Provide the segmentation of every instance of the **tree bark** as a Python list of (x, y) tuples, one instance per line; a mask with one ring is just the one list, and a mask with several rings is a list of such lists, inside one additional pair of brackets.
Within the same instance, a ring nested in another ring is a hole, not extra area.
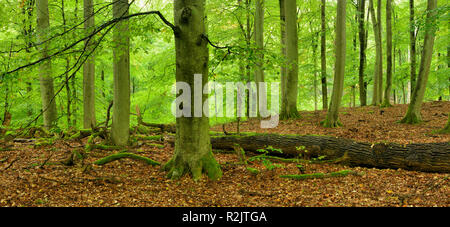
[[(113, 41), (114, 45), (113, 52), (113, 70), (114, 84), (113, 113), (111, 135), (112, 142), (116, 145), (122, 146), (127, 144), (129, 139), (130, 111), (130, 73), (129, 50), (129, 33), (128, 20), (122, 20), (116, 24), (113, 34)], [(128, 0), (116, 0), (113, 5), (113, 18), (119, 18), (128, 15)]]
[(410, 36), (410, 59), (411, 63), (410, 68), (410, 95), (412, 96), (416, 83), (416, 28), (415, 24), (414, 7), (414, 0), (409, 0), (410, 12), (410, 28), (409, 32)]
[(358, 19), (359, 25), (359, 32), (360, 50), (359, 73), (359, 77), (360, 105), (362, 106), (366, 106), (367, 104), (367, 96), (366, 83), (364, 80), (364, 74), (366, 58), (366, 38), (364, 24), (365, 26), (365, 4), (366, 0), (360, 0), (358, 1), (358, 5), (359, 21)]
[[(54, 127), (57, 123), (57, 117), (56, 102), (54, 99), (54, 89), (52, 73), (52, 69), (51, 60), (49, 59), (42, 63), (39, 68), (40, 84), (40, 90), (41, 94), (42, 106), (44, 125), (47, 129)], [(36, 26), (37, 38), (37, 42), (40, 43), (45, 41), (49, 38), (48, 31), (50, 26), (49, 21), (48, 0), (36, 0), (37, 14), (37, 22)], [(49, 42), (46, 42), (38, 47), (42, 58), (46, 58), (49, 56), (48, 51), (49, 46)]]
[[(254, 80), (257, 86), (257, 100), (259, 101), (261, 96), (266, 98), (266, 93), (264, 90), (260, 90), (258, 86), (260, 82), (264, 82), (264, 53), (264, 14), (265, 0), (255, 0), (255, 6), (254, 33), (255, 45), (257, 49), (256, 52), (256, 59), (255, 63), (256, 67), (254, 76), (255, 74)], [(256, 110), (257, 116), (260, 116), (260, 106), (258, 101), (256, 106), (257, 106)]]
[(326, 67), (326, 13), (325, 15), (326, 0), (322, 0), (321, 3), (321, 74), (322, 94), (322, 102), (323, 108), (325, 111), (328, 107), (327, 81), (326, 76), (327, 78)]
[(322, 124), (326, 127), (337, 127), (341, 125), (338, 119), (338, 110), (340, 106), (343, 93), (344, 84), (346, 49), (346, 0), (338, 0), (337, 7), (336, 39), (336, 52), (335, 73), (334, 78), (332, 95), (329, 109), (325, 120)]
[(232, 149), (237, 143), (246, 151), (256, 152), (260, 149), (265, 149), (275, 155), (281, 155), (278, 151), (266, 148), (269, 146), (276, 149), (281, 149), (283, 155), (291, 156), (308, 155), (311, 157), (325, 156), (326, 160), (335, 160), (340, 163), (348, 165), (383, 168), (400, 168), (408, 170), (431, 172), (450, 172), (450, 145), (447, 143), (413, 144), (404, 145), (392, 143), (381, 143), (373, 144), (353, 141), (348, 139), (325, 136), (299, 135), (259, 134), (249, 134), (240, 136), (211, 136), (211, 142), (214, 149)]
[(281, 109), (280, 118), (283, 119), (296, 118), (300, 116), (297, 109), (298, 83), (298, 45), (297, 22), (297, 10), (296, 1), (285, 1), (286, 25), (286, 54), (287, 58), (286, 75), (286, 91), (285, 93), (286, 97), (281, 99), (286, 103), (282, 106), (286, 109)]
[[(95, 110), (95, 58), (92, 53), (88, 60), (84, 63), (83, 68), (83, 112), (83, 125), (85, 129), (95, 127), (96, 123)], [(93, 28), (95, 28), (95, 20), (93, 0), (84, 0), (84, 29), (86, 35), (91, 33)], [(86, 51), (90, 52), (92, 51), (92, 47), (95, 41), (92, 39), (86, 39), (85, 42)]]
[(374, 32), (376, 48), (375, 64), (374, 73), (374, 84), (372, 101), (372, 105), (378, 105), (381, 103), (382, 95), (382, 76), (383, 72), (382, 57), (381, 22), (381, 19), (379, 15), (381, 15), (381, 0), (378, 0), (377, 14), (375, 14), (374, 6), (373, 1), (375, 0), (369, 0), (369, 8), (372, 20)]
[(287, 99), (287, 85), (286, 66), (286, 62), (285, 62), (287, 58), (286, 51), (286, 21), (285, 4), (285, 0), (279, 0), (280, 12), (280, 24), (281, 38), (280, 36), (281, 44), (281, 52), (284, 60), (282, 64), (281, 65), (280, 74), (281, 78), (281, 100), (282, 98), (281, 106), (281, 110), (286, 110)]
[[(209, 55), (207, 46), (207, 42), (204, 38), (206, 29), (205, 26), (205, 0), (193, 1), (179, 0), (175, 0), (174, 5), (174, 17), (175, 25), (178, 31), (175, 35), (176, 63), (176, 81), (186, 83), (195, 91), (190, 94), (191, 100), (201, 99), (201, 104), (208, 99), (208, 94), (196, 93), (194, 86), (202, 85), (202, 89), (208, 82), (208, 67)], [(189, 108), (191, 117), (182, 115), (176, 118), (176, 138), (174, 156), (162, 168), (168, 172), (168, 178), (177, 179), (188, 173), (192, 174), (194, 180), (199, 179), (206, 172), (209, 178), (215, 180), (220, 178), (222, 174), (220, 166), (212, 155), (209, 132), (209, 118), (202, 113), (200, 117), (195, 114), (198, 110), (202, 111), (202, 105), (198, 105), (196, 101), (189, 103), (183, 103), (183, 109)], [(193, 74), (201, 74), (201, 78), (197, 75)]]
[(392, 0), (386, 0), (386, 54), (387, 58), (386, 79), (386, 86), (384, 94), (384, 98), (383, 105), (381, 106), (387, 107), (392, 106), (390, 102), (391, 93), (392, 85), (392, 15), (392, 10), (391, 3), (392, 5)]
[(408, 110), (405, 117), (399, 122), (411, 124), (418, 123), (422, 121), (421, 112), (420, 114), (421, 107), (424, 97), (431, 64), (434, 43), (435, 35), (435, 27), (434, 22), (436, 13), (435, 10), (437, 6), (437, 0), (428, 0), (427, 7), (427, 12), (425, 30), (425, 37), (418, 76), (417, 81), (415, 88), (411, 97), (411, 101), (408, 107)]

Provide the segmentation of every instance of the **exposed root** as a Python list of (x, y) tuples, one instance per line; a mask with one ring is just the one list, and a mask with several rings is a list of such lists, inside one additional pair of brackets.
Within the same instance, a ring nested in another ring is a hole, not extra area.
[(118, 153), (116, 154), (110, 155), (94, 162), (93, 164), (99, 165), (103, 165), (108, 163), (114, 161), (124, 158), (129, 158), (137, 160), (144, 161), (146, 164), (154, 166), (156, 165), (160, 165), (160, 163), (148, 158), (131, 153)]

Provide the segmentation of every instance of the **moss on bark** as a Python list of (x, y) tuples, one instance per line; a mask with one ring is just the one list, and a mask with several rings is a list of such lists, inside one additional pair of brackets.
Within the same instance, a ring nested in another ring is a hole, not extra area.
[(344, 170), (335, 172), (327, 173), (314, 173), (310, 174), (290, 175), (282, 175), (279, 177), (284, 178), (299, 180), (310, 179), (321, 178), (340, 177), (351, 175), (361, 175), (364, 173), (359, 173), (354, 171), (348, 170)]
[(137, 160), (144, 161), (146, 164), (155, 166), (156, 165), (160, 165), (160, 163), (148, 158), (131, 153), (118, 153), (116, 154), (110, 155), (94, 162), (94, 164), (99, 165), (103, 165), (113, 161), (118, 160), (124, 158), (129, 158)]

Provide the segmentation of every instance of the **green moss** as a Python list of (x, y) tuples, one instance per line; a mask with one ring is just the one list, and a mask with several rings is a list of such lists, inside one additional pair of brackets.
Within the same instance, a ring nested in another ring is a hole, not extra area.
[(354, 171), (348, 170), (343, 170), (341, 171), (329, 173), (314, 173), (310, 174), (290, 175), (282, 175), (279, 177), (284, 178), (299, 180), (310, 179), (320, 178), (337, 177), (341, 177), (351, 175), (361, 175), (361, 173), (358, 173)]
[(160, 144), (151, 143), (146, 145), (149, 145), (147, 146), (155, 147), (161, 149), (165, 147), (164, 145)]
[(161, 169), (168, 172), (167, 177), (174, 180), (181, 178), (185, 174), (191, 173), (193, 178), (195, 181), (201, 178), (202, 174), (206, 173), (210, 180), (217, 180), (221, 178), (222, 172), (219, 163), (215, 160), (213, 155), (211, 151), (208, 154), (201, 158), (199, 162), (195, 163), (194, 162), (190, 163), (183, 161), (179, 158), (178, 159), (176, 155), (165, 164)]
[(110, 155), (94, 162), (94, 164), (99, 165), (103, 165), (113, 161), (118, 160), (124, 158), (129, 158), (142, 161), (149, 165), (160, 165), (160, 163), (148, 158), (131, 153), (119, 153), (111, 155)]
[(258, 169), (250, 167), (247, 167), (246, 170), (255, 175), (259, 174), (260, 171)]

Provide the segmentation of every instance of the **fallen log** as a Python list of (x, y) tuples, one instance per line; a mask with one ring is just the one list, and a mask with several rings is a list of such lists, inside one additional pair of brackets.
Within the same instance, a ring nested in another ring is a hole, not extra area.
[(357, 166), (400, 169), (430, 172), (439, 172), (450, 173), (450, 142), (419, 144), (421, 143), (404, 145), (392, 143), (374, 143), (358, 142), (343, 138), (339, 138), (328, 136), (302, 135), (257, 134), (252, 132), (251, 134), (224, 136), (211, 136), (211, 144), (214, 149), (233, 149), (235, 144), (239, 144), (245, 151), (256, 151), (260, 149), (265, 149), (272, 154), (280, 154), (277, 150), (281, 149), (283, 154), (289, 156), (307, 155), (314, 156), (322, 156), (329, 160), (336, 160), (340, 163), (352, 166)]

